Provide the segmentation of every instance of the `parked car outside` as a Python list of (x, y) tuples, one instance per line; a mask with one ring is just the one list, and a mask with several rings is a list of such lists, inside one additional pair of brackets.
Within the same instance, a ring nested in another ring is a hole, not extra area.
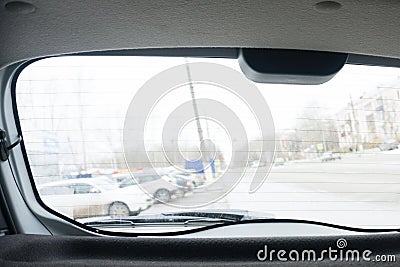
[(340, 153), (338, 152), (333, 152), (332, 155), (332, 159), (335, 160), (341, 160), (342, 158)]
[(108, 177), (112, 180), (119, 184), (120, 183), (126, 179), (128, 178), (132, 178), (131, 174), (129, 173), (118, 173), (114, 174), (108, 175), (106, 176)]
[(168, 175), (168, 181), (177, 185), (182, 192), (183, 193), (185, 193), (193, 190), (195, 186), (193, 179), (189, 176), (177, 175)]
[(172, 183), (168, 182), (170, 178), (167, 176), (161, 176), (157, 174), (143, 174), (139, 175), (135, 175), (134, 180), (131, 176), (125, 179), (119, 184), (120, 188), (124, 188), (126, 187), (131, 188), (135, 187), (140, 189), (140, 187), (152, 196), (158, 202), (167, 202), (171, 200), (171, 198), (179, 196), (182, 193), (178, 191), (176, 186)]
[(257, 161), (253, 161), (249, 163), (249, 167), (253, 168), (264, 167), (268, 165), (263, 161), (260, 161), (256, 160)]
[(321, 158), (322, 162), (326, 162), (334, 160), (333, 153), (331, 152), (327, 152), (323, 153), (323, 154)]
[(97, 216), (101, 216), (122, 217), (132, 215), (137, 215), (141, 212), (151, 207), (153, 203), (152, 199), (139, 189), (133, 188), (126, 190), (119, 188), (118, 184), (114, 183), (108, 177), (100, 176), (93, 178), (82, 178), (62, 180), (48, 183), (38, 186), (38, 190), (41, 198), (44, 203), (53, 209), (71, 218), (83, 218)]
[(379, 145), (379, 148), (381, 151), (385, 151), (397, 149), (399, 148), (399, 142), (394, 139), (390, 139), (386, 140)]
[(182, 172), (176, 171), (169, 173), (169, 176), (174, 177), (180, 177), (185, 179), (189, 179), (195, 188), (202, 185), (205, 184), (206, 178), (205, 180), (205, 175), (202, 173), (196, 173), (193, 169), (193, 172)]

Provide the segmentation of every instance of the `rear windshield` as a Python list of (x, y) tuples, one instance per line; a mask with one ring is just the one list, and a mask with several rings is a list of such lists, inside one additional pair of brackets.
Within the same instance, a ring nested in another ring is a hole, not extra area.
[[(391, 228), (400, 226), (400, 70), (396, 68), (353, 65), (346, 65), (332, 80), (320, 85), (255, 84), (245, 78), (236, 59), (208, 58), (109, 56), (70, 56), (44, 59), (33, 63), (24, 69), (18, 79), (16, 89), (16, 103), (30, 170), (43, 203), (55, 211), (76, 220), (102, 216), (106, 218), (160, 214), (167, 211), (208, 209), (257, 211), (274, 218), (303, 219), (363, 228)], [(113, 195), (92, 190), (80, 198), (69, 202), (68, 189), (61, 187), (47, 187), (49, 183), (71, 179), (89, 179), (107, 192), (114, 189)], [(134, 179), (147, 176), (159, 177), (152, 183), (141, 183)], [(183, 177), (189, 182), (178, 184)]]

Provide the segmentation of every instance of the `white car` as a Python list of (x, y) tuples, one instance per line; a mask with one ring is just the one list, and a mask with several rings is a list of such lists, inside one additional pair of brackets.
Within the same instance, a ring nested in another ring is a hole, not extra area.
[(166, 175), (162, 176), (155, 174), (142, 174), (140, 175), (135, 175), (135, 179), (129, 177), (124, 180), (119, 184), (120, 188), (125, 189), (141, 188), (154, 198), (158, 202), (163, 202), (163, 203), (167, 202), (174, 196), (181, 195), (179, 191), (180, 191), (178, 187), (171, 182), (169, 182), (170, 178)]
[(188, 172), (179, 171), (175, 171), (168, 174), (169, 176), (174, 177), (176, 176), (181, 177), (186, 179), (190, 179), (190, 180), (195, 188), (196, 187), (203, 185), (206, 182), (205, 175), (201, 173), (194, 172), (192, 169), (190, 173), (188, 169)]
[(123, 189), (119, 188), (118, 184), (114, 183), (107, 177), (100, 176), (93, 178), (67, 179), (48, 183), (38, 186), (38, 191), (43, 202), (54, 210), (71, 218), (81, 218), (97, 216), (123, 217), (131, 215), (137, 215), (142, 211), (148, 209), (153, 204), (153, 200), (138, 188), (134, 187)]
[(256, 160), (257, 161), (253, 161), (249, 163), (249, 167), (252, 168), (264, 167), (267, 165), (265, 164), (267, 163), (263, 162)]

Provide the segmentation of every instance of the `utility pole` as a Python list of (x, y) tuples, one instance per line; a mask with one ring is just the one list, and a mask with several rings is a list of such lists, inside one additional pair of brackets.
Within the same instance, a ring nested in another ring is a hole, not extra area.
[(323, 120), (320, 115), (321, 114), (320, 109), (321, 107), (318, 105), (319, 112), (317, 114), (317, 118), (319, 122), (320, 120), (322, 128), (321, 134), (322, 132), (322, 136), (323, 152), (325, 153), (327, 150), (326, 140), (325, 133), (325, 123), (326, 121), (323, 122)]
[[(385, 100), (382, 94), (382, 92), (381, 91), (379, 101), (381, 105), (381, 109), (380, 112), (382, 112), (382, 116), (383, 126), (382, 126), (384, 133), (386, 139), (387, 137), (386, 138), (387, 134), (387, 124), (386, 111), (384, 103), (384, 99)], [(388, 115), (390, 115), (389, 113)]]
[[(83, 128), (84, 128), (82, 119), (83, 115), (82, 117), (77, 120), (79, 120), (79, 124), (80, 132), (82, 140), (81, 141), (83, 156), (83, 169), (84, 169), (86, 173), (88, 169), (87, 154), (85, 140), (85, 133)], [(78, 103), (80, 115), (84, 114), (83, 113), (82, 109), (83, 105), (82, 100), (81, 81), (82, 81), (81, 77), (81, 73), (80, 71), (78, 75), (78, 79), (79, 87), (78, 85), (79, 90), (78, 97)]]
[(355, 146), (356, 152), (358, 149), (358, 140), (359, 134), (358, 136), (359, 127), (359, 123), (357, 119), (356, 120), (356, 115), (354, 107), (354, 105), (351, 94), (349, 95), (350, 101), (350, 102), (353, 118), (352, 122), (354, 121), (354, 130), (352, 125), (352, 130), (353, 142), (355, 142)]
[[(203, 159), (204, 157), (202, 149), (202, 145), (204, 144), (204, 138), (200, 120), (199, 113), (195, 96), (193, 83), (187, 58), (185, 58), (185, 62), (186, 70), (189, 82), (189, 87), (191, 95), (193, 109), (195, 117), (197, 128), (198, 136), (200, 144), (200, 148), (202, 155), (201, 159), (204, 169), (204, 163)], [(205, 176), (205, 171), (203, 168), (204, 178)]]
[(198, 134), (200, 143), (202, 143), (204, 140), (203, 133), (200, 121), (198, 109), (194, 91), (194, 89), (191, 76), (190, 69), (186, 58), (185, 57), (186, 64), (185, 64), (189, 82), (189, 86), (192, 100), (192, 104), (195, 116), (197, 127)]

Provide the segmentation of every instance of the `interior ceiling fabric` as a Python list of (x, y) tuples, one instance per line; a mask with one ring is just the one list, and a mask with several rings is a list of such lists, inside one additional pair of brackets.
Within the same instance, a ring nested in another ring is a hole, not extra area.
[(342, 8), (329, 12), (319, 12), (314, 6), (319, 1), (307, 0), (288, 1), (284, 0), (277, 1), (255, 0), (227, 1), (204, 0), (195, 1), (145, 0), (138, 1), (80, 0), (26, 0), (37, 8), (34, 13), (28, 14), (13, 13), (5, 9), (5, 4), (11, 0), (0, 0), (0, 67), (24, 59), (75, 52), (118, 49), (179, 47), (244, 47), (300, 49), (344, 52), (400, 58), (400, 1), (358, 0), (341, 0)]

